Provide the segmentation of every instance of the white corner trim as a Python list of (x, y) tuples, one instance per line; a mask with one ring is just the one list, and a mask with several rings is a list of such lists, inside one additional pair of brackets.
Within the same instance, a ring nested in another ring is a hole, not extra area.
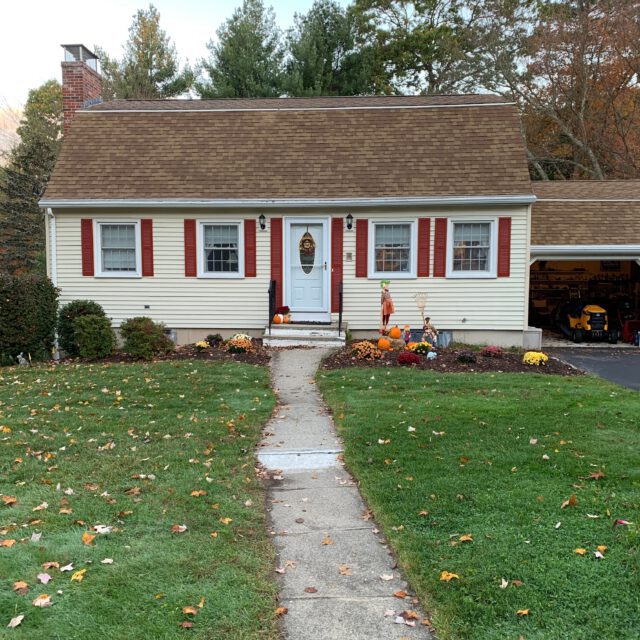
[(628, 257), (632, 259), (637, 259), (640, 255), (640, 244), (618, 245), (577, 245), (531, 245), (530, 250), (531, 257), (534, 259), (551, 259), (554, 257), (572, 257), (595, 256), (606, 259), (609, 256), (614, 257)]
[(49, 241), (51, 276), (51, 280), (55, 287), (58, 282), (57, 273), (57, 235), (56, 220), (51, 208), (47, 208), (47, 214), (49, 221)]
[(268, 199), (89, 199), (42, 199), (39, 203), (40, 207), (61, 208), (114, 208), (123, 207), (154, 208), (265, 208), (305, 208), (350, 207), (405, 206), (454, 206), (529, 205), (537, 200), (533, 194), (521, 194), (519, 195), (472, 196), (412, 197), (346, 198), (290, 198)]

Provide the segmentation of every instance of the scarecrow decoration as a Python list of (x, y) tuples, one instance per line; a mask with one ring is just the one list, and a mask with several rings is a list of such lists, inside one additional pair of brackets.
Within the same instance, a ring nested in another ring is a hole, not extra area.
[(395, 308), (390, 293), (389, 288), (390, 280), (382, 280), (380, 284), (382, 290), (381, 295), (381, 321), (380, 334), (384, 336), (387, 332), (387, 329), (391, 314), (395, 313)]
[(423, 325), (423, 329), (422, 340), (427, 342), (435, 347), (437, 342), (438, 332), (431, 322), (429, 317), (425, 317), (425, 309), (427, 297), (426, 293), (421, 292), (414, 295), (417, 307), (420, 309)]

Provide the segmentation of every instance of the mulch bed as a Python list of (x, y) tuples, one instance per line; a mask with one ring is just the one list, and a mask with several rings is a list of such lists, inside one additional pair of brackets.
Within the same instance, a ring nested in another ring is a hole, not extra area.
[(422, 356), (420, 364), (407, 366), (397, 364), (397, 359), (400, 352), (383, 352), (382, 358), (377, 360), (358, 360), (354, 357), (350, 346), (346, 346), (332, 354), (323, 361), (322, 369), (329, 370), (352, 367), (373, 368), (385, 368), (402, 366), (419, 369), (453, 373), (497, 372), (518, 373), (537, 373), (567, 376), (581, 375), (583, 373), (562, 361), (551, 356), (547, 364), (543, 366), (534, 366), (522, 364), (522, 353), (514, 353), (505, 351), (501, 358), (485, 357), (474, 351), (476, 358), (476, 363), (467, 363), (459, 362), (457, 358), (460, 353), (469, 349), (444, 348), (438, 349), (436, 360), (430, 360)]
[[(237, 362), (256, 365), (267, 365), (270, 360), (270, 351), (257, 340), (253, 341), (255, 353), (243, 353), (233, 354), (228, 352), (220, 345), (200, 351), (192, 344), (178, 346), (174, 352), (163, 356), (154, 357), (152, 361), (173, 361), (192, 360), (210, 362), (224, 361), (229, 362)], [(95, 361), (78, 358), (65, 358), (59, 361), (62, 364), (85, 362), (120, 363), (132, 363), (141, 361), (121, 352), (116, 352), (107, 358)]]

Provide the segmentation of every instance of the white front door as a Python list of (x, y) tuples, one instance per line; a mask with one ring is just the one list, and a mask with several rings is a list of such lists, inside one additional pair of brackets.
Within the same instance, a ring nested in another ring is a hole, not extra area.
[(285, 304), (290, 306), (293, 321), (329, 321), (329, 277), (330, 270), (328, 248), (328, 221), (311, 217), (308, 221), (304, 219), (287, 220), (286, 228), (287, 234), (285, 264)]

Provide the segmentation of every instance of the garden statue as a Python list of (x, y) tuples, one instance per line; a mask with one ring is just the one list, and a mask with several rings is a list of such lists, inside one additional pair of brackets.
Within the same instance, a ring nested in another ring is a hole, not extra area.
[(381, 295), (381, 323), (380, 334), (384, 335), (387, 331), (387, 327), (391, 316), (395, 311), (394, 305), (389, 290), (389, 281), (384, 279), (381, 283), (382, 292)]
[(20, 366), (29, 366), (29, 362), (24, 356), (22, 351), (17, 357), (17, 361)]
[(425, 309), (427, 296), (426, 293), (417, 293), (414, 297), (416, 304), (420, 310), (423, 324), (423, 329), (422, 340), (427, 342), (435, 347), (437, 342), (438, 332), (431, 322), (429, 317), (425, 317)]

